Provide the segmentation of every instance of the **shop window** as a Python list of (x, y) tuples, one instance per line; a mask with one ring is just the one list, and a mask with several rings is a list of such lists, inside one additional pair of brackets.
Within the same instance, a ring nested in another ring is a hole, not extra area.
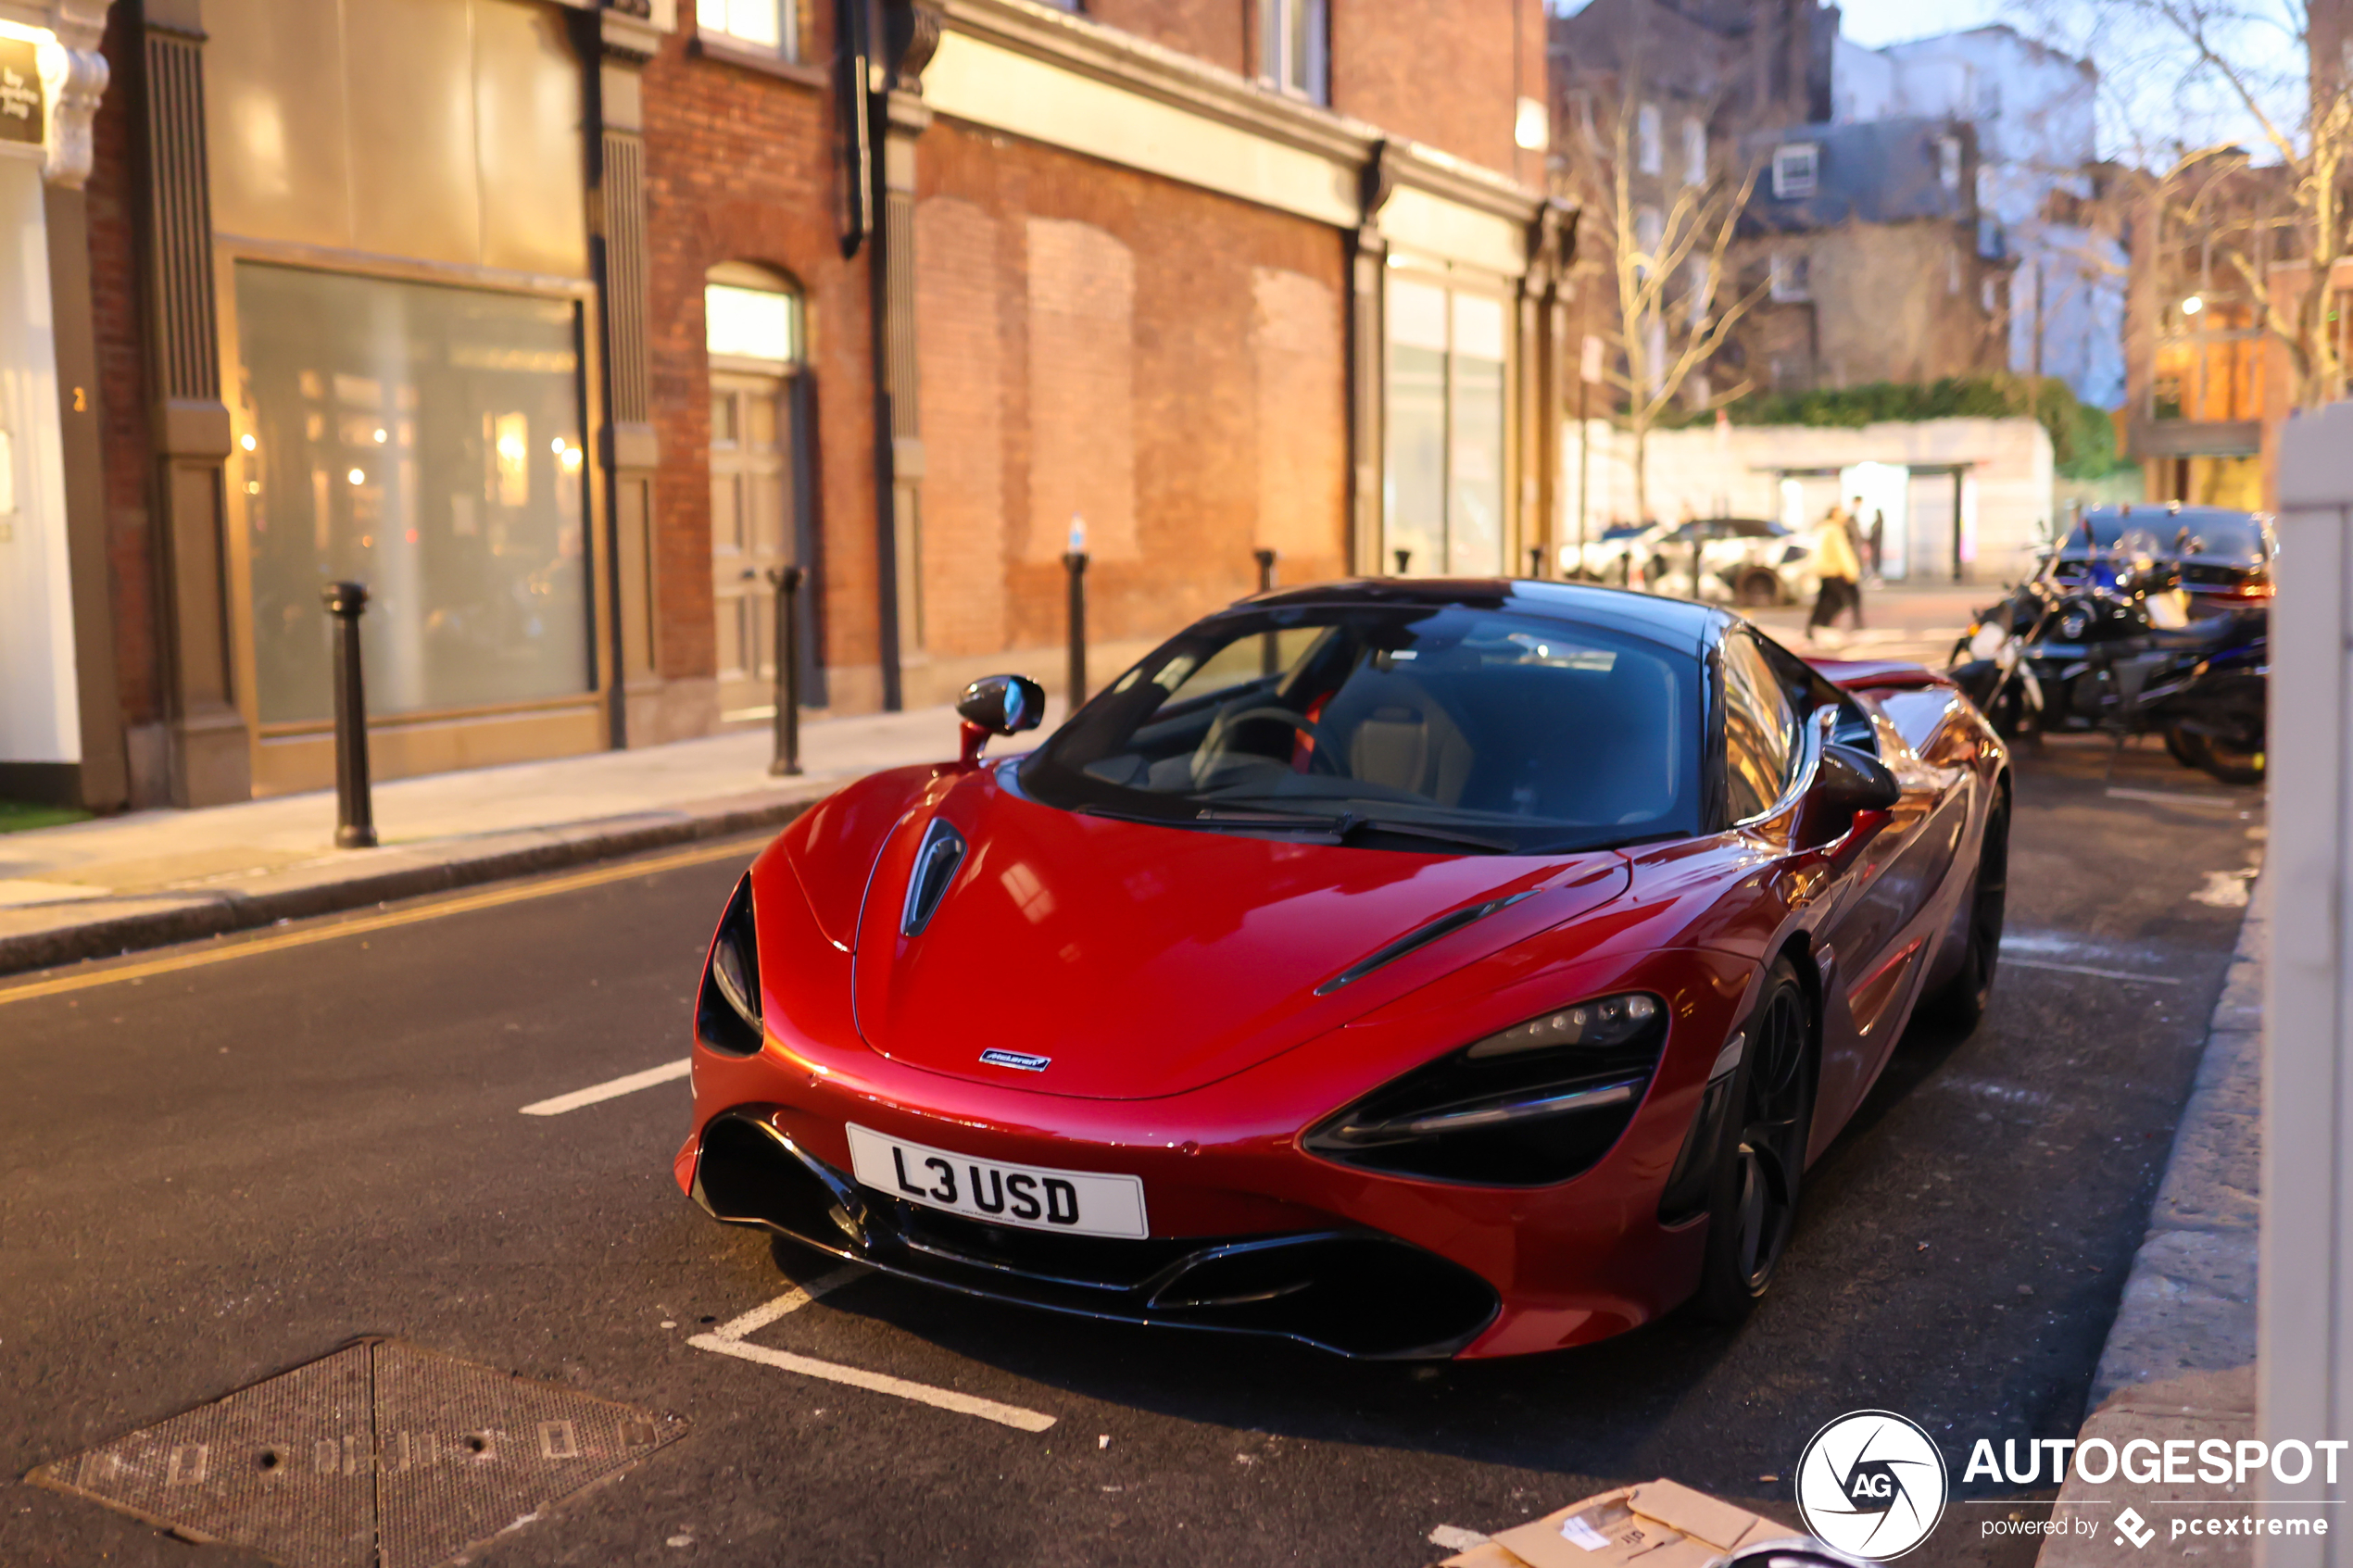
[(230, 474), (243, 502), (249, 552), (257, 707), (263, 722), (315, 722), (331, 717), (330, 634), (319, 591), (330, 581), (359, 580), (372, 596), (361, 625), (370, 710), (388, 715), (556, 698), (593, 689), (578, 312), (574, 302), (245, 263), (235, 272), (243, 428)]
[(697, 31), (706, 37), (716, 35), (730, 43), (790, 59), (798, 56), (798, 20), (796, 0), (696, 0)]
[(1319, 104), (1328, 102), (1328, 38), (1327, 0), (1258, 0), (1260, 79), (1278, 89)]
[(1404, 571), (1416, 574), (1491, 574), (1505, 571), (1506, 312), (1501, 298), (1414, 279), (1391, 278), (1388, 292), (1388, 358), (1384, 570), (1397, 570), (1396, 550), (1408, 551)]

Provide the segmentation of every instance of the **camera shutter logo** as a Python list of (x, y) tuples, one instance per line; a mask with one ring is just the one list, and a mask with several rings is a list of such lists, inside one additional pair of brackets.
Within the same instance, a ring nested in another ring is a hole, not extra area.
[(1843, 1415), (1822, 1427), (1806, 1446), (1795, 1479), (1796, 1499), (1807, 1529), (1831, 1546), (1855, 1556), (1881, 1562), (1902, 1556), (1925, 1540), (1941, 1517), (1948, 1499), (1949, 1482), (1943, 1457), (1927, 1433), (1916, 1424), (1891, 1411), (1863, 1411)]

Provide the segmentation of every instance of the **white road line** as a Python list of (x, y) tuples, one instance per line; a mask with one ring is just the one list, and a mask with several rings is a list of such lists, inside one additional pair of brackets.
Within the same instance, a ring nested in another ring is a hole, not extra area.
[(1029, 1432), (1042, 1432), (1056, 1424), (1052, 1416), (899, 1378), (711, 1335), (698, 1335), (686, 1341), (690, 1346), (824, 1380), (852, 1386), (997, 1423)]
[(2204, 793), (2139, 789), (2111, 786), (2105, 791), (2108, 797), (2148, 801), (2170, 805), (2198, 806), (2246, 807), (2249, 802), (2242, 797)]
[(535, 1116), (557, 1115), (689, 1076), (691, 1061), (683, 1058), (678, 1060), (522, 1107), (521, 1114)]
[(709, 1336), (732, 1340), (740, 1339), (830, 1292), (866, 1275), (870, 1271), (858, 1264), (846, 1264), (712, 1329)]
[(1057, 1423), (1052, 1416), (980, 1398), (749, 1343), (744, 1337), (838, 1287), (863, 1276), (869, 1271), (853, 1264), (830, 1272), (686, 1342), (692, 1348), (742, 1359), (789, 1372), (878, 1392), (1035, 1433), (1046, 1431)]
[(2066, 972), (2142, 984), (2178, 985), (2183, 983), (2180, 977), (2157, 975), (2013, 957), (2004, 954), (1999, 961), (2005, 966)]

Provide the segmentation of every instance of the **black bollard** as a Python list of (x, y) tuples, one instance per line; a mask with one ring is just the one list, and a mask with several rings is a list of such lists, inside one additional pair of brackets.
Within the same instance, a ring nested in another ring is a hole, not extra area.
[(334, 843), (342, 848), (373, 847), (378, 842), (373, 822), (360, 641), (360, 618), (368, 601), (368, 590), (359, 583), (343, 582), (327, 584), (321, 590), (322, 603), (337, 622), (333, 664), (338, 821)]
[(802, 772), (799, 758), (798, 715), (800, 698), (799, 641), (798, 633), (798, 597), (806, 571), (799, 565), (769, 569), (768, 577), (774, 590), (775, 664), (774, 754), (768, 771), (774, 776), (797, 776)]
[(1544, 547), (1541, 545), (1530, 545), (1529, 550), (1530, 564), (1529, 577), (1541, 580), (1544, 577)]
[(1695, 529), (1692, 546), (1691, 585), (1692, 599), (1696, 602), (1702, 598), (1701, 583), (1702, 580), (1702, 542), (1698, 533)]
[(1409, 548), (1393, 548), (1392, 553), (1396, 565), (1396, 575), (1403, 576), (1407, 573), (1412, 552)]
[[(1276, 566), (1278, 552), (1270, 548), (1259, 548), (1253, 552), (1258, 570), (1258, 591), (1263, 594), (1271, 591), (1276, 585)], [(1262, 635), (1262, 673), (1266, 676), (1274, 676), (1279, 668), (1277, 633), (1270, 632)]]
[(1062, 558), (1068, 573), (1068, 658), (1066, 680), (1069, 712), (1076, 712), (1085, 698), (1087, 689), (1085, 574), (1089, 558), (1083, 549), (1073, 549)]

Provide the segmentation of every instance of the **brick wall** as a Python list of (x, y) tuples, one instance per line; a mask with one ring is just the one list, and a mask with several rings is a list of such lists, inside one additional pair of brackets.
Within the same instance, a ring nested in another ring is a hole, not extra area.
[(1335, 0), (1331, 6), (1331, 103), (1336, 110), (1534, 185), (1543, 182), (1543, 154), (1518, 148), (1515, 140), (1516, 100), (1523, 94), (1542, 101), (1548, 96), (1542, 0)]
[(1064, 579), (1058, 559), (1073, 508), (1088, 515), (1090, 633), (1101, 643), (1154, 639), (1254, 588), (1253, 548), (1265, 542), (1283, 549), (1285, 582), (1332, 576), (1346, 571), (1342, 238), (1331, 229), (1143, 174), (941, 119), (920, 143), (918, 296), (923, 305), (922, 417), (926, 451), (925, 586), (931, 657), (943, 661), (1000, 650), (1050, 650), (1062, 641)]
[(99, 374), (98, 392), (117, 658), (124, 721), (130, 725), (162, 718), (156, 595), (157, 573), (147, 500), (151, 464), (136, 237), (139, 201), (136, 169), (139, 131), (134, 95), (141, 77), (133, 11), (125, 6), (112, 12), (102, 46), (114, 83), (101, 100), (94, 123), (94, 169), (85, 187), (90, 234), (90, 275)]
[(1254, 65), (1245, 56), (1246, 40), (1254, 31), (1254, 0), (1089, 0), (1084, 9), (1088, 19), (1115, 28), (1241, 75), (1254, 74)]
[[(846, 671), (876, 663), (876, 581), (866, 255), (846, 262), (839, 256), (832, 124), (826, 94), (811, 86), (689, 55), (686, 38), (676, 37), (648, 68), (644, 78), (653, 402), (661, 446), (653, 549), (659, 672), (668, 680), (707, 678), (714, 672), (708, 455), (710, 402), (702, 292), (709, 269), (724, 261), (755, 263), (783, 273), (803, 290), (810, 368), (816, 379), (818, 470), (823, 523), (821, 608), (829, 665)], [(826, 57), (828, 16), (815, 17), (811, 57)], [(862, 707), (853, 688), (836, 699)]]

